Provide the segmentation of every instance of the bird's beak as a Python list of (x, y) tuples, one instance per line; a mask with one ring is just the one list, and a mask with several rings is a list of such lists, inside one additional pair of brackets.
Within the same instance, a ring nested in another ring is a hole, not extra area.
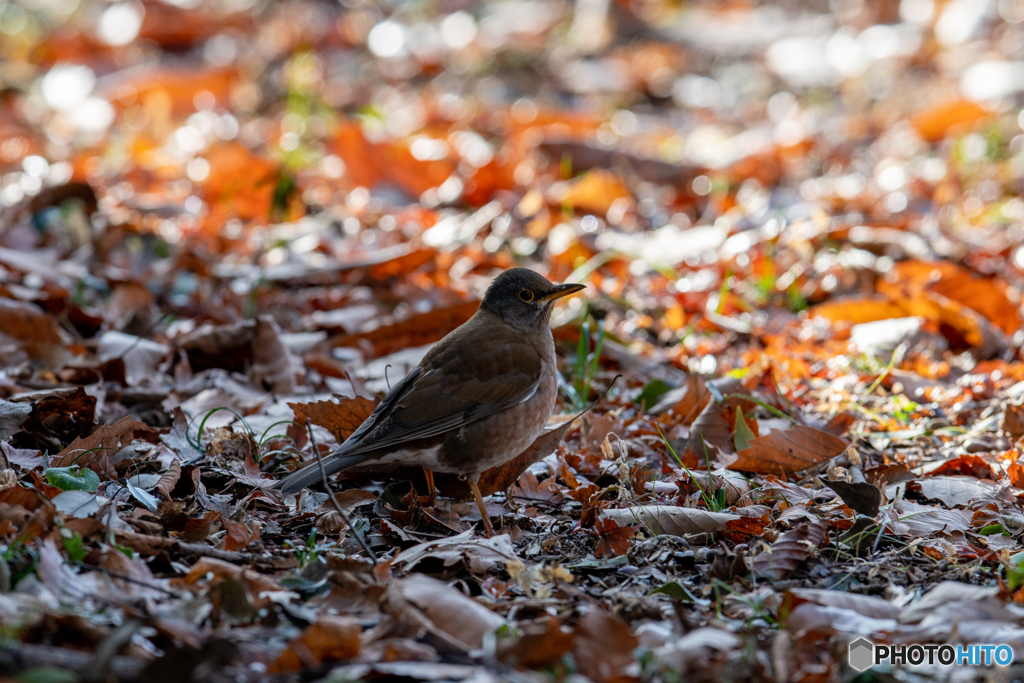
[(580, 291), (586, 288), (585, 284), (567, 284), (557, 285), (554, 290), (539, 298), (539, 302), (544, 302), (567, 296)]

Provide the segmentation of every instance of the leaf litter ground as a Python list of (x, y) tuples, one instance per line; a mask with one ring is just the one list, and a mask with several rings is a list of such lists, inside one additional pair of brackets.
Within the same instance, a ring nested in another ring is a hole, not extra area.
[[(1024, 35), (1018, 3), (845, 2), (792, 5), (534, 0), (439, 7), (386, 3), (103, 3), (0, 3), (0, 548), (0, 671), (21, 681), (468, 680), (854, 680), (846, 649), (859, 636), (880, 643), (1006, 643), (1024, 657), (1024, 465), (1018, 462), (1024, 438), (1022, 129), (1018, 78)], [(431, 497), (421, 471), (364, 467), (332, 478), (333, 503), (321, 489), (282, 498), (273, 482), (344, 440), (433, 343), (470, 317), (493, 273), (518, 264), (589, 286), (554, 315), (563, 385), (550, 428), (527, 452), (481, 479), (499, 535), (486, 540), (465, 482), (439, 474)], [(1003, 672), (984, 667), (876, 669), (864, 679), (942, 680), (1021, 676), (1019, 664)]]

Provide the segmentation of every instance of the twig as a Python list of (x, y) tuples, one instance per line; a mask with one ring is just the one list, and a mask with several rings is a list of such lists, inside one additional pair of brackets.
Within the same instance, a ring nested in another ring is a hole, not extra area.
[(375, 564), (379, 561), (363, 537), (358, 533), (345, 512), (337, 501), (328, 483), (327, 475), (313, 430), (311, 421), (308, 417), (305, 423), (314, 454), (316, 458), (321, 475), (321, 483), (324, 490), (333, 506), (354, 536), (361, 548)]

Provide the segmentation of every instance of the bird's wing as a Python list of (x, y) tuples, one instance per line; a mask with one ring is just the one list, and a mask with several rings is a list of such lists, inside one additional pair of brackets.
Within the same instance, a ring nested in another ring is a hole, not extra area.
[[(427, 356), (423, 363), (391, 390), (374, 412), (335, 454), (346, 456), (364, 453), (438, 435), (465, 424), (491, 416), (526, 400), (537, 391), (543, 371), (541, 358), (533, 346), (524, 340), (498, 339), (489, 343), (475, 334), (473, 352), (466, 353), (468, 347), (463, 343), (448, 344)], [(489, 353), (480, 354), (482, 348), (488, 349)]]

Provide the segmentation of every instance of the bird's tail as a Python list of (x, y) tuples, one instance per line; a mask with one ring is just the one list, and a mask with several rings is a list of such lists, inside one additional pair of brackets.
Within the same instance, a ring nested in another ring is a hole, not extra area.
[[(284, 495), (292, 494), (317, 483), (321, 478), (321, 469), (315, 462), (291, 474), (279, 483), (278, 487)], [(325, 471), (330, 475), (353, 466), (365, 460), (367, 456), (361, 455), (340, 455), (324, 458)]]

